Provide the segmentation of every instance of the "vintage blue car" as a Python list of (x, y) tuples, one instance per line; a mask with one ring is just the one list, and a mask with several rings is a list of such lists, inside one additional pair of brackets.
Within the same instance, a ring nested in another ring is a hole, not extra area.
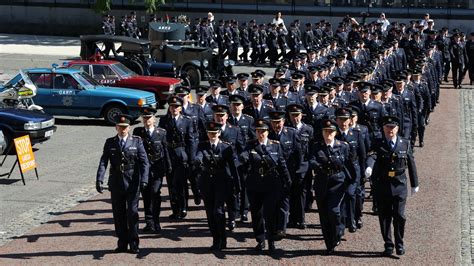
[[(43, 107), (45, 112), (52, 115), (77, 116), (82, 116), (96, 118), (103, 117), (108, 124), (113, 124), (117, 115), (124, 114), (128, 114), (136, 119), (140, 115), (139, 110), (143, 107), (156, 107), (156, 100), (153, 93), (142, 91), (123, 88), (103, 86), (86, 73), (79, 70), (53, 67), (54, 68), (43, 68), (27, 69), (23, 70), (30, 78), (37, 87), (37, 95), (33, 98), (35, 103)], [(15, 82), (22, 77), (18, 75), (8, 82)]]

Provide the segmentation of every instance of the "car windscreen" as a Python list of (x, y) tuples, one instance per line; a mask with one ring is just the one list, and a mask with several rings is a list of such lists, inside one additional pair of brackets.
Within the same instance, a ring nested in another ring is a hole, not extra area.
[(101, 84), (99, 83), (93, 78), (88, 74), (84, 72), (79, 72), (81, 73), (74, 73), (73, 76), (80, 82), (82, 86), (87, 87), (88, 89), (92, 88), (96, 86), (101, 86)]
[(121, 63), (115, 63), (117, 64), (112, 64), (111, 66), (115, 71), (115, 72), (119, 74), (119, 76), (124, 76), (128, 77), (137, 76), (137, 74)]

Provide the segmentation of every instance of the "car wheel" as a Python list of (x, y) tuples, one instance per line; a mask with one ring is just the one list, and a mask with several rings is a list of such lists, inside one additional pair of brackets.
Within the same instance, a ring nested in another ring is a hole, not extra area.
[[(4, 137), (6, 145), (6, 147), (4, 147), (3, 154), (7, 154), (6, 153), (10, 148), (10, 147), (12, 144), (13, 140), (12, 135), (9, 131), (2, 129), (2, 130)], [(10, 151), (10, 155), (12, 152), (13, 151)]]
[(194, 87), (195, 86), (199, 86), (200, 84), (201, 78), (201, 74), (198, 69), (194, 66), (190, 65), (184, 67), (183, 72), (187, 73), (189, 80), (190, 85)]
[(127, 112), (125, 108), (119, 105), (114, 104), (107, 107), (106, 108), (103, 113), (104, 118), (107, 123), (111, 125), (114, 125), (116, 121), (116, 117), (123, 114), (127, 114)]
[(134, 60), (128, 60), (125, 65), (130, 69), (139, 75), (143, 75), (144, 74), (144, 70), (143, 67), (138, 61)]

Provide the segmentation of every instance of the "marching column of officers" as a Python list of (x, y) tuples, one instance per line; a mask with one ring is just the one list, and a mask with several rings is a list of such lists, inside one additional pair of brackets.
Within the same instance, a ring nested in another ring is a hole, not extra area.
[[(220, 80), (209, 80), (209, 86), (177, 87), (173, 96), (169, 97), (167, 114), (156, 124), (154, 108), (143, 108), (143, 127), (136, 128), (132, 136), (128, 134), (130, 118), (123, 116), (118, 117), (117, 136), (106, 140), (97, 175), (97, 190), (102, 193), (107, 165), (111, 166), (108, 180), (118, 241), (117, 253), (125, 251), (129, 245), (131, 252), (138, 252), (138, 201), (140, 191), (144, 201), (146, 225), (144, 231), (160, 233), (160, 192), (163, 179), (167, 180), (172, 212), (169, 218), (180, 220), (186, 217), (188, 208), (189, 182), (196, 206), (203, 201), (210, 230), (213, 237), (212, 250), (221, 250), (227, 247), (226, 236), (237, 226), (236, 221), (249, 222), (249, 210), (258, 252), (267, 247), (272, 252), (275, 248), (275, 242), (285, 237), (287, 228), (306, 229), (305, 213), (311, 210), (315, 201), (328, 254), (332, 254), (340, 243), (346, 231), (353, 233), (363, 228), (363, 209), (366, 198), (372, 198), (374, 212), (378, 215), (386, 256), (406, 253), (403, 239), (406, 220), (405, 207), (409, 186), (412, 194), (418, 192), (418, 178), (413, 155), (415, 144), (424, 147), (424, 133), (440, 97), (439, 87), (446, 75), (441, 51), (431, 43), (410, 58), (400, 46), (404, 37), (398, 34), (396, 38), (388, 38), (376, 49), (368, 49), (364, 41), (357, 36), (348, 48), (332, 39), (320, 46), (314, 46), (307, 50), (307, 54), (295, 53), (290, 61), (277, 66), (271, 79), (265, 80), (267, 73), (259, 69), (249, 74), (243, 73)], [(196, 90), (196, 103), (190, 103), (189, 98), (190, 90)], [(370, 183), (370, 195), (366, 195), (366, 182)]]

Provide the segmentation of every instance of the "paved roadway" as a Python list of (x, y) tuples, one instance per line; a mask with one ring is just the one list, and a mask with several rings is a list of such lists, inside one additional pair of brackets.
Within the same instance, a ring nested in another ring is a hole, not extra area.
[[(188, 219), (183, 222), (172, 222), (163, 218), (163, 236), (146, 235), (142, 236), (140, 261), (130, 254), (110, 254), (116, 240), (113, 236), (109, 194), (98, 195), (94, 191), (94, 176), (104, 139), (114, 134), (114, 129), (106, 126), (99, 120), (62, 118), (57, 119), (58, 130), (51, 140), (39, 146), (36, 155), (39, 165), (40, 181), (36, 180), (31, 173), (27, 174), (27, 185), (23, 186), (19, 180), (18, 171), (12, 180), (0, 179), (0, 264), (22, 263), (27, 262), (37, 264), (56, 263), (93, 264), (118, 262), (122, 264), (151, 263), (177, 263), (182, 264), (199, 263), (214, 264), (218, 263), (259, 264), (263, 263), (352, 264), (467, 264), (471, 263), (470, 254), (469, 202), (472, 189), (467, 188), (473, 175), (472, 167), (473, 159), (471, 138), (473, 122), (470, 113), (474, 103), (472, 90), (457, 91), (447, 88), (442, 90), (440, 105), (433, 116), (426, 135), (425, 148), (415, 150), (420, 180), (420, 193), (408, 199), (406, 240), (407, 254), (401, 258), (380, 258), (379, 253), (384, 249), (376, 217), (370, 214), (370, 201), (366, 206), (365, 227), (355, 234), (347, 233), (335, 256), (322, 257), (324, 246), (316, 211), (308, 214), (309, 229), (303, 230), (290, 229), (288, 238), (277, 244), (278, 251), (270, 256), (258, 256), (252, 249), (255, 244), (249, 224), (242, 225), (229, 235), (229, 250), (225, 252), (211, 253), (207, 249), (211, 242), (202, 206), (191, 208)], [(19, 54), (0, 54), (0, 80), (14, 74), (18, 68), (48, 66), (72, 55), (27, 55)], [(168, 201), (161, 216), (166, 217), (170, 214)], [(0, 173), (6, 172), (8, 168), (2, 167)], [(12, 165), (11, 157), (5, 165)], [(461, 181), (465, 184), (461, 190)], [(463, 133), (459, 133), (460, 125)]]

